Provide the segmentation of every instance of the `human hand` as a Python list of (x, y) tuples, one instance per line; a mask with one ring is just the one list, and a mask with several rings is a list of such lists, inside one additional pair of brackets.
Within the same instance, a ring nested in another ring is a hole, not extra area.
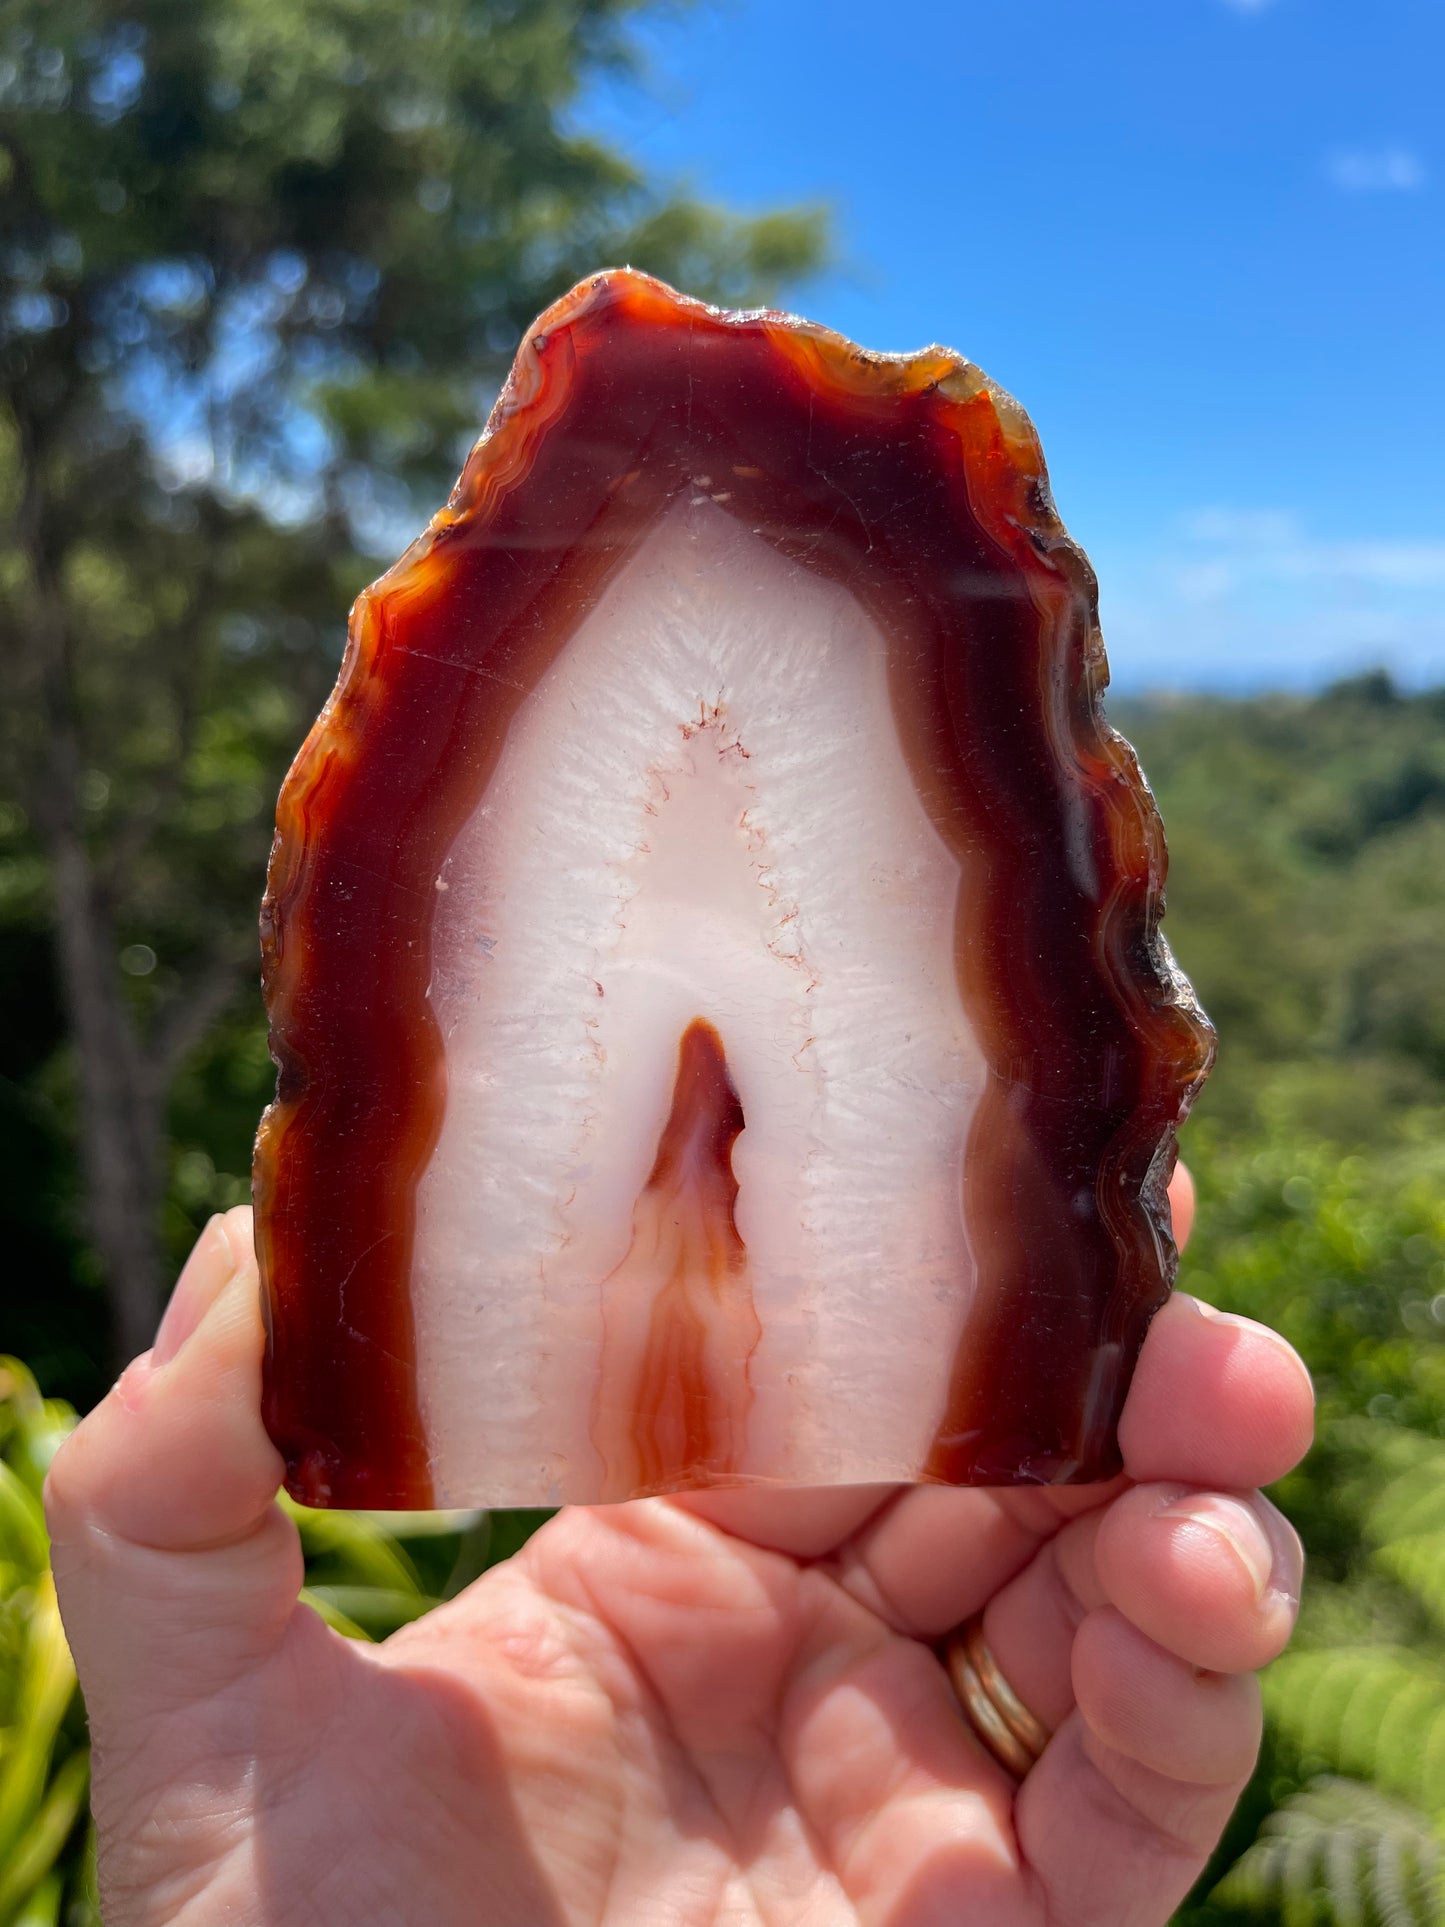
[[(461, 1927), (713, 1927), (935, 1927), (1160, 1927), (1199, 1873), (1253, 1765), (1260, 1728), (1255, 1669), (1282, 1648), (1294, 1621), (1303, 1555), (1291, 1527), (1253, 1487), (1283, 1475), (1308, 1446), (1311, 1400), (1305, 1367), (1275, 1334), (1175, 1297), (1151, 1326), (1120, 1429), (1127, 1475), (1105, 1487), (983, 1491), (922, 1488), (721, 1493), (564, 1512), (464, 1594), (375, 1648), (339, 1638), (297, 1599), (303, 1567), (295, 1528), (273, 1502), (282, 1467), (258, 1419), (262, 1333), (248, 1211), (236, 1209), (201, 1235), (156, 1341), (62, 1448), (48, 1485), (56, 1577), (95, 1737), (94, 1799), (107, 1927)], [(1017, 1788), (967, 1726), (931, 1643), (977, 1610), (1002, 1671), (1055, 1737)]]

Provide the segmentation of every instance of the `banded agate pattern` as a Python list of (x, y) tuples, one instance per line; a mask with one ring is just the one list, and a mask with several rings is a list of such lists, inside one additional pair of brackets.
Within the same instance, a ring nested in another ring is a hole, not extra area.
[(341, 678), (284, 786), (262, 933), (278, 1092), (257, 1139), (257, 1232), (270, 1313), (265, 1412), (298, 1498), (337, 1505), (554, 1504), (730, 1483), (1041, 1482), (1105, 1477), (1117, 1463), (1113, 1429), (1143, 1332), (1173, 1280), (1165, 1194), (1177, 1125), (1207, 1069), (1213, 1038), (1158, 932), (1165, 859), (1159, 820), (1129, 748), (1105, 725), (1093, 575), (1053, 513), (1036, 438), (1017, 406), (947, 350), (876, 357), (790, 315), (717, 312), (628, 270), (584, 282), (536, 323), (447, 509), (356, 608)]

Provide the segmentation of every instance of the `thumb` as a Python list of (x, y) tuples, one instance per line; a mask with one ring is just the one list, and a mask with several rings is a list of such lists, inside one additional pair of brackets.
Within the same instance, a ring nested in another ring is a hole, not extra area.
[(105, 1400), (87, 1416), (57, 1454), (47, 1482), (46, 1501), (60, 1605), (93, 1722), (104, 1734), (112, 1715), (121, 1722), (216, 1693), (275, 1649), (295, 1608), (303, 1566), (296, 1530), (274, 1502), (283, 1467), (260, 1422), (262, 1323), (249, 1209), (238, 1208), (208, 1224), (179, 1280), (154, 1348), (131, 1364)]

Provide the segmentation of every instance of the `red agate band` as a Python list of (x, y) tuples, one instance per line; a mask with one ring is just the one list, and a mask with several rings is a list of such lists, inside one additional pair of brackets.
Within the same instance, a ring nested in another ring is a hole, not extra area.
[(962, 868), (955, 952), (960, 996), (989, 1070), (960, 1171), (964, 1223), (978, 1278), (944, 1414), (919, 1478), (956, 1483), (1041, 1482), (1105, 1477), (1117, 1466), (1114, 1425), (1149, 1318), (1168, 1292), (1174, 1259), (1164, 1196), (1177, 1124), (1208, 1067), (1213, 1037), (1157, 935), (1166, 860), (1159, 819), (1130, 749), (1101, 720), (1103, 665), (1092, 571), (1053, 513), (1036, 438), (1019, 408), (948, 351), (879, 358), (788, 315), (719, 313), (630, 271), (592, 278), (538, 320), (448, 507), (394, 569), (358, 600), (339, 684), (286, 779), (263, 917), (264, 981), (279, 1088), (257, 1140), (257, 1237), (270, 1312), (264, 1415), (298, 1499), (349, 1506), (425, 1506), (433, 1495), (419, 1405), (410, 1292), (417, 1186), (438, 1137), (446, 1100), (442, 1044), (427, 1001), (435, 875), (490, 784), (512, 719), (621, 564), (680, 493), (722, 476), (710, 498), (785, 555), (843, 586), (887, 637), (893, 717), (922, 806)]

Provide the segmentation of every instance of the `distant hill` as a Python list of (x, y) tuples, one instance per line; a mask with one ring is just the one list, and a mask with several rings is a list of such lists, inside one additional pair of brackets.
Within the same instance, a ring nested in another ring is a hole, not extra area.
[(1109, 719), (1135, 743), (1163, 811), (1171, 854), (1166, 932), (1222, 1035), (1219, 1067), (1199, 1104), (1199, 1115), (1234, 1129), (1266, 1113), (1281, 1124), (1348, 1144), (1381, 1142), (1445, 1104), (1445, 689), (1405, 695), (1382, 673), (1340, 683), (1316, 696), (1110, 702)]

